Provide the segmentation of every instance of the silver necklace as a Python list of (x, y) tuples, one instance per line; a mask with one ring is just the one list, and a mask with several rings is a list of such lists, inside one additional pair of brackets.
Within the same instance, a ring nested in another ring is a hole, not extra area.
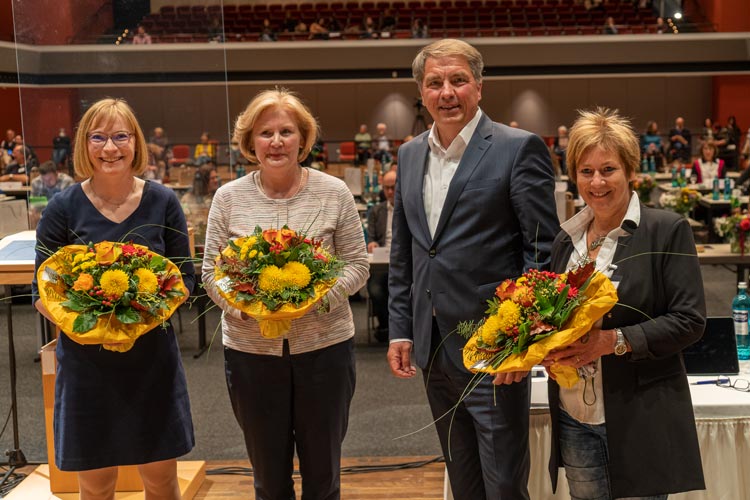
[(132, 182), (131, 189), (122, 201), (118, 203), (113, 202), (109, 199), (102, 196), (97, 193), (94, 187), (94, 181), (93, 176), (89, 182), (90, 187), (92, 192), (96, 198), (113, 207), (117, 210), (128, 201), (132, 194), (135, 190), (136, 182), (134, 178)]
[(589, 246), (589, 251), (591, 252), (602, 246), (604, 242), (606, 239), (606, 235), (602, 235), (594, 239), (590, 245)]

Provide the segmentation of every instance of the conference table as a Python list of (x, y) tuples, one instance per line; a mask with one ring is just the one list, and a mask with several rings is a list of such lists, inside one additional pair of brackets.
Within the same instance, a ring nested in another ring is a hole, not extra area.
[(733, 266), (736, 268), (737, 282), (746, 281), (747, 273), (750, 269), (750, 247), (745, 255), (730, 252), (730, 247), (729, 243), (713, 244), (700, 245), (699, 248), (698, 258), (701, 265), (722, 265)]

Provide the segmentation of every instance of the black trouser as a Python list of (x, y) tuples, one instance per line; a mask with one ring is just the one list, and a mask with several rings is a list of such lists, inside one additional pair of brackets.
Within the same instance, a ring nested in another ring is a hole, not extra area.
[(374, 315), (378, 318), (378, 329), (388, 329), (389, 323), (388, 300), (389, 296), (388, 289), (388, 272), (378, 271), (372, 271), (367, 284)]
[(303, 500), (338, 500), (340, 496), (340, 469), (341, 447), (347, 430), (349, 409), (355, 386), (355, 363), (353, 338), (332, 346), (303, 354), (290, 355), (286, 339), (282, 357), (251, 354), (225, 348), (225, 369), (230, 398), (236, 418), (243, 431), (248, 455), (253, 467), (256, 500), (295, 500), (294, 483), (292, 477), (295, 446), (299, 460)]

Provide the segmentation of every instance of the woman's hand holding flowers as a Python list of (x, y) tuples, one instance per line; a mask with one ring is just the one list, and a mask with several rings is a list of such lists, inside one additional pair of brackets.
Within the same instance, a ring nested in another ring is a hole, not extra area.
[(616, 340), (616, 334), (615, 330), (601, 330), (595, 327), (577, 341), (565, 348), (551, 351), (541, 364), (546, 367), (552, 366), (550, 365), (557, 363), (563, 366), (570, 366), (575, 368), (579, 368), (595, 361), (599, 358), (613, 353)]

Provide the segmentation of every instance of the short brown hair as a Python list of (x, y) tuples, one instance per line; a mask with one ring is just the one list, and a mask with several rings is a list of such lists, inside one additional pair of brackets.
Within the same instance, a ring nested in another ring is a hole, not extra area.
[(275, 89), (262, 91), (256, 95), (236, 120), (233, 138), (239, 145), (241, 153), (252, 163), (259, 163), (253, 147), (253, 129), (258, 119), (263, 112), (269, 109), (281, 109), (288, 112), (293, 116), (302, 138), (300, 151), (296, 160), (301, 162), (308, 156), (318, 136), (318, 124), (309, 109), (301, 100), (296, 93), (284, 88)]
[(94, 167), (89, 157), (88, 150), (88, 133), (96, 126), (109, 123), (118, 118), (122, 118), (132, 130), (131, 132), (134, 136), (134, 159), (131, 167), (135, 176), (141, 175), (147, 168), (148, 152), (145, 138), (134, 112), (125, 100), (117, 98), (104, 98), (93, 104), (84, 114), (79, 123), (74, 142), (74, 168), (77, 175), (82, 178), (90, 178), (94, 172)]
[(57, 166), (53, 161), (49, 160), (44, 162), (40, 165), (38, 170), (40, 175), (44, 175), (48, 174), (53, 173), (57, 174)]
[(476, 81), (481, 82), (484, 65), (481, 53), (473, 46), (461, 40), (455, 39), (443, 39), (432, 43), (422, 48), (415, 58), (412, 64), (412, 70), (413, 76), (417, 84), (421, 87), (424, 77), (424, 72), (427, 59), (431, 58), (455, 57), (457, 56), (465, 58)]
[(718, 154), (718, 148), (714, 142), (715, 141), (707, 141), (702, 145), (700, 158), (703, 159), (703, 148), (707, 147), (711, 149), (712, 153), (712, 161), (716, 161)]
[(599, 147), (618, 156), (625, 170), (626, 177), (629, 178), (637, 172), (640, 160), (640, 148), (638, 138), (629, 120), (619, 115), (617, 110), (599, 107), (592, 111), (579, 110), (579, 117), (569, 131), (569, 141), (566, 153), (569, 175), (575, 183), (577, 176), (577, 166), (584, 155), (592, 148)]

